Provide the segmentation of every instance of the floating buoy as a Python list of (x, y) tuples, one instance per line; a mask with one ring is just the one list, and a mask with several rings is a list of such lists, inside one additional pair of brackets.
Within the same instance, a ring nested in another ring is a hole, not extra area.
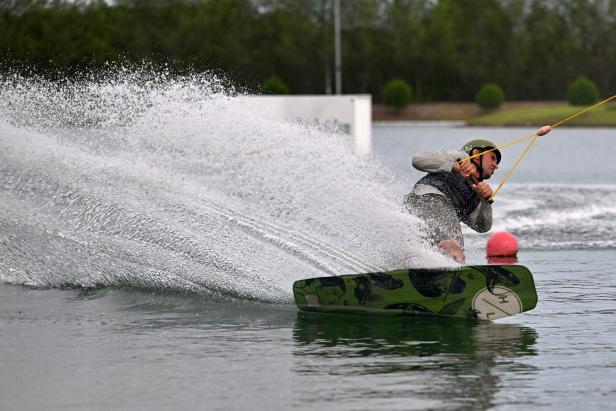
[(548, 134), (551, 130), (552, 129), (551, 126), (547, 125), (542, 127), (537, 131), (537, 134), (538, 136), (542, 136)]
[(493, 234), (489, 239), (486, 246), (486, 251), (488, 262), (492, 264), (513, 264), (517, 263), (518, 243), (517, 238), (512, 234), (506, 231), (501, 231)]

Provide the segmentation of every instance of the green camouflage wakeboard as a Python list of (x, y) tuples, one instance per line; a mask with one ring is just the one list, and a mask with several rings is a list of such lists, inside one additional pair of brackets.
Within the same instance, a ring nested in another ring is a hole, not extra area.
[(517, 314), (535, 308), (538, 301), (532, 274), (526, 267), (519, 265), (478, 265), (449, 269), (404, 269), (387, 272), (379, 272), (315, 278), (296, 281), (293, 286), (295, 302), (301, 310), (334, 313), (401, 314), (425, 314), (458, 317), (466, 317), (492, 320)]

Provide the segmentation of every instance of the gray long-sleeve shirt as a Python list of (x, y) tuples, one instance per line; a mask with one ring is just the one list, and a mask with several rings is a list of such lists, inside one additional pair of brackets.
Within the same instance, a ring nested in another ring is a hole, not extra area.
[[(434, 152), (420, 153), (411, 158), (413, 167), (420, 171), (430, 173), (451, 173), (454, 163), (461, 159), (469, 157), (466, 152), (457, 150), (443, 150)], [(462, 220), (466, 225), (478, 232), (486, 232), (490, 230), (492, 226), (492, 208), (486, 199), (481, 199), (478, 205), (469, 216), (468, 221)], [(433, 194), (446, 195), (433, 186), (418, 184), (413, 189), (413, 193), (416, 195)]]

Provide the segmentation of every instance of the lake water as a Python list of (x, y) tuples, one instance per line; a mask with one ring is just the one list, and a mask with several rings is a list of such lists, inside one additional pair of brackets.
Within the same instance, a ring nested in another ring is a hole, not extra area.
[[(558, 129), (539, 141), (495, 199), (495, 228), (513, 231), (521, 242), (520, 260), (534, 272), (540, 301), (534, 311), (491, 323), (419, 317), (392, 319), (300, 314), (292, 303), (291, 282), (304, 277), (410, 266), (446, 265), (447, 261), (417, 241), (417, 220), (401, 211), (400, 199), (421, 175), (408, 167), (409, 156), (418, 151), (458, 147), (471, 138), (489, 138), (501, 143), (526, 135), (530, 129), (465, 128), (450, 124), (374, 125), (374, 159), (358, 159), (344, 137), (305, 126), (275, 123), (258, 117), (238, 101), (225, 95), (213, 78), (151, 79), (147, 73), (121, 74), (98, 81), (58, 86), (30, 79), (3, 79), (0, 113), (0, 409), (334, 409), (339, 410), (410, 409), (609, 409), (616, 399), (616, 257), (615, 129)], [(482, 263), (486, 236), (467, 231), (470, 263)], [(502, 176), (524, 147), (508, 148), (495, 180)]]

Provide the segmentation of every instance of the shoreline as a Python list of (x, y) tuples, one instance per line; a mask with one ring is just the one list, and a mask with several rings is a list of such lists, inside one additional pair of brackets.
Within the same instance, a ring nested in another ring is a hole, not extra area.
[[(566, 101), (521, 102), (506, 102), (499, 109), (491, 111), (483, 110), (474, 103), (464, 102), (453, 103), (445, 102), (412, 104), (407, 108), (400, 110), (391, 109), (382, 104), (373, 104), (372, 111), (372, 119), (374, 123), (391, 124), (399, 123), (404, 124), (423, 122), (458, 122), (462, 125), (486, 127), (494, 126), (503, 127), (538, 127), (548, 124), (553, 124), (583, 110), (586, 106), (570, 106)], [(604, 127), (609, 128), (616, 127), (616, 103), (608, 103), (565, 124), (561, 127)]]

